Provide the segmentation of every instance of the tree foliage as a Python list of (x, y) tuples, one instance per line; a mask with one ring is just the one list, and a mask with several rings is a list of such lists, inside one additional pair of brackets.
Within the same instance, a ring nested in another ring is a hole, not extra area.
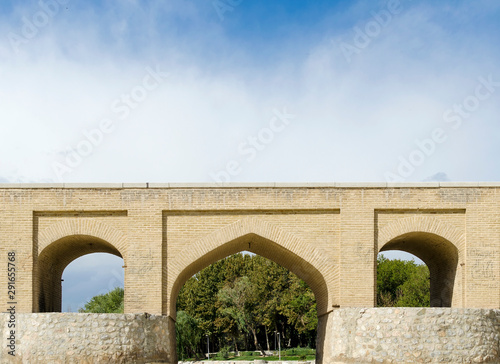
[(84, 305), (84, 308), (79, 309), (80, 313), (124, 313), (124, 288), (118, 287), (107, 293), (95, 296)]
[(430, 276), (429, 271), (426, 265), (417, 265), (414, 261), (390, 260), (381, 255), (378, 259), (377, 264), (377, 305), (380, 307), (426, 307), (430, 306)]
[(203, 336), (203, 334), (196, 319), (184, 311), (177, 312), (176, 329), (177, 352), (180, 359), (191, 357), (200, 358), (197, 352), (197, 346)]
[(301, 280), (295, 277), (294, 278), (291, 285), (291, 289), (288, 290), (283, 298), (283, 303), (281, 307), (281, 311), (288, 319), (288, 321), (300, 334), (315, 330), (318, 322), (315, 297), (307, 285)]
[[(309, 286), (288, 270), (271, 261), (259, 256), (239, 253), (217, 262), (202, 270), (188, 280), (180, 291), (177, 302), (176, 338), (179, 358), (183, 359), (189, 357), (201, 358), (207, 350), (205, 338), (208, 334), (210, 341), (210, 353), (222, 350), (273, 350), (275, 339), (279, 333), (282, 348), (301, 346), (315, 347), (316, 332), (318, 322), (315, 296)], [(389, 260), (381, 255), (377, 261), (377, 306), (382, 307), (425, 307), (430, 305), (429, 269), (424, 265), (417, 265), (414, 261)], [(124, 289), (117, 288), (107, 293), (93, 297), (79, 312), (98, 313), (118, 313), (123, 312)]]
[[(237, 351), (246, 350), (250, 351), (257, 350), (261, 351), (274, 349), (276, 332), (280, 334), (283, 347), (315, 345), (317, 320), (316, 303), (313, 292), (308, 286), (291, 272), (275, 263), (260, 256), (239, 253), (217, 262), (204, 269), (188, 280), (179, 293), (176, 309), (187, 313), (196, 319), (203, 336), (209, 335), (211, 344), (210, 352), (229, 347)], [(206, 342), (200, 339), (198, 347), (199, 352), (207, 351)]]

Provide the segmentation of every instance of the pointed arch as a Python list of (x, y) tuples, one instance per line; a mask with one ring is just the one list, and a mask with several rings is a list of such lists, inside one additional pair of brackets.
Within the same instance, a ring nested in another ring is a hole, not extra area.
[(319, 316), (326, 313), (336, 297), (336, 292), (330, 288), (338, 284), (338, 266), (333, 262), (328, 261), (324, 252), (306, 243), (296, 236), (260, 219), (250, 217), (229, 225), (185, 247), (183, 258), (176, 261), (170, 262), (168, 282), (169, 291), (168, 299), (164, 301), (164, 312), (175, 319), (176, 300), (180, 289), (189, 278), (202, 269), (213, 263), (230, 255), (243, 251), (249, 251), (262, 256), (275, 262), (290, 270), (309, 285), (315, 294)]

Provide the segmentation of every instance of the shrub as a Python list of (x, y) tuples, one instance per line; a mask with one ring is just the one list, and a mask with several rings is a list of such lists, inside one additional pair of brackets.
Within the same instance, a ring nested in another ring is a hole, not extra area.
[(229, 354), (230, 348), (229, 346), (225, 346), (220, 349), (221, 350), (217, 353), (216, 358), (216, 359), (220, 359), (224, 360), (229, 358)]

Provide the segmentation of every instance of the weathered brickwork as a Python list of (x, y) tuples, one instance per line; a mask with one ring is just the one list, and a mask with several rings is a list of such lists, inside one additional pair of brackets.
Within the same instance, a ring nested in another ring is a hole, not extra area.
[[(0, 185), (0, 266), (7, 266), (8, 252), (16, 253), (16, 311), (24, 313), (61, 311), (61, 277), (65, 267), (76, 258), (94, 252), (107, 252), (124, 258), (125, 272), (125, 312), (164, 315), (175, 321), (175, 303), (179, 290), (188, 278), (206, 266), (233, 253), (247, 250), (271, 259), (294, 272), (311, 286), (318, 302), (320, 359), (330, 357), (331, 333), (325, 328), (334, 309), (352, 307), (374, 307), (376, 294), (376, 256), (381, 251), (396, 249), (411, 252), (426, 262), (431, 272), (431, 304), (438, 307), (475, 308), (500, 308), (500, 183), (474, 184), (429, 183), (396, 185), (376, 184), (287, 185), (283, 184), (196, 185), (122, 184), (95, 185)], [(7, 288), (0, 292), (0, 304), (8, 308)], [(0, 286), (7, 287), (7, 269), (0, 277)]]

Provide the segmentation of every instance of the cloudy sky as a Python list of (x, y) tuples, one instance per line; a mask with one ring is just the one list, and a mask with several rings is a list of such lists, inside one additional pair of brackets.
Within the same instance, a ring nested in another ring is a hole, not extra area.
[[(498, 164), (500, 127), (500, 2), (493, 0), (462, 1), (394, 0), (387, 1), (277, 0), (126, 0), (93, 1), (59, 0), (21, 1), (5, 0), (0, 2), (0, 107), (1, 142), (0, 182), (244, 182), (421, 181), (440, 180), (463, 181), (500, 181)], [(106, 287), (115, 276), (104, 279)]]

